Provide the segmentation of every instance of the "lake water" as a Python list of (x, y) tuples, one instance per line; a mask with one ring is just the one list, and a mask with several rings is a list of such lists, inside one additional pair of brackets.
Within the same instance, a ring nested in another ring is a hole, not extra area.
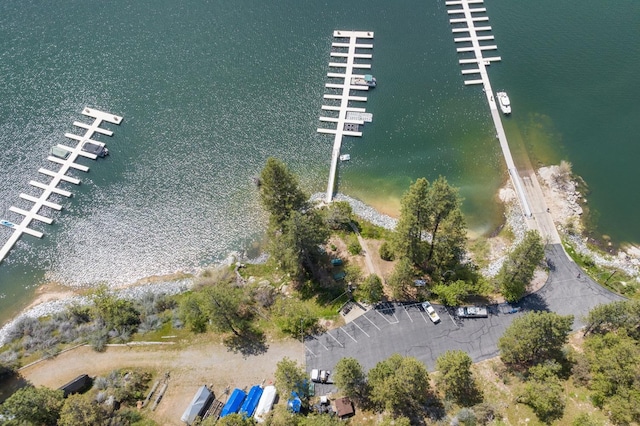
[[(88, 121), (80, 113), (85, 105), (125, 117), (121, 126), (106, 125), (115, 135), (99, 139), (107, 143), (112, 156), (96, 162), (88, 160), (89, 173), (73, 173), (83, 184), (69, 189), (75, 197), (61, 200), (63, 212), (47, 212), (55, 221), (53, 225), (34, 224), (46, 236), (41, 241), (25, 235), (0, 267), (0, 320), (5, 320), (26, 303), (35, 287), (48, 280), (70, 285), (125, 284), (147, 276), (194, 270), (225, 257), (232, 250), (252, 249), (266, 224), (251, 177), (258, 175), (267, 157), (275, 155), (287, 163), (309, 193), (325, 191), (333, 138), (317, 134), (333, 29), (374, 30), (373, 70), (380, 85), (368, 94), (367, 111), (374, 114), (374, 122), (365, 126), (362, 138), (346, 138), (343, 148), (353, 159), (340, 168), (339, 190), (387, 212), (396, 213), (401, 195), (415, 178), (444, 176), (461, 190), (469, 225), (473, 233), (491, 233), (502, 220), (495, 193), (507, 176), (486, 103), (478, 87), (464, 87), (444, 1), (337, 1), (283, 0), (268, 3), (248, 0), (138, 1), (69, 1), (54, 3), (28, 1), (0, 3), (0, 216), (15, 221), (21, 218), (8, 210), (11, 205), (27, 208), (18, 194), (32, 191), (28, 183), (44, 165), (50, 145), (66, 142), (64, 132), (78, 132), (72, 121)], [(504, 122), (514, 153), (522, 166), (527, 153), (535, 165), (568, 160), (590, 186), (589, 204), (597, 215), (596, 233), (609, 235), (617, 242), (640, 242), (640, 221), (634, 220), (640, 204), (633, 185), (639, 181), (640, 85), (633, 82), (640, 65), (640, 3), (630, 0), (611, 3), (589, 0), (574, 4), (541, 0), (534, 2), (485, 2), (502, 62), (489, 67), (493, 87), (509, 91), (515, 113)], [(11, 231), (0, 228), (0, 242), (4, 242)]]

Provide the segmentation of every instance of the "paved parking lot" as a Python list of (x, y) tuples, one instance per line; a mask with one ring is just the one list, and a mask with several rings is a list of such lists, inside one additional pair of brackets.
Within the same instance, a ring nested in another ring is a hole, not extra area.
[[(489, 318), (463, 320), (453, 317), (443, 306), (433, 305), (441, 319), (440, 323), (434, 325), (419, 303), (385, 303), (373, 308), (346, 325), (317, 336), (308, 336), (305, 341), (307, 367), (309, 371), (313, 368), (333, 370), (337, 362), (344, 357), (352, 357), (357, 359), (365, 370), (369, 370), (379, 362), (396, 353), (406, 356), (413, 356), (421, 361), (431, 370), (435, 369), (435, 359), (448, 350), (459, 349), (468, 353), (476, 361), (492, 357), (497, 355), (496, 341), (517, 314), (505, 314), (512, 309), (501, 309), (497, 306), (493, 307)], [(317, 392), (328, 392), (333, 386), (317, 385)]]
[[(549, 245), (546, 249), (546, 255), (553, 265), (547, 282), (541, 290), (524, 298), (517, 306), (521, 311), (512, 314), (513, 307), (505, 304), (489, 306), (489, 318), (459, 319), (442, 306), (434, 305), (442, 321), (438, 324), (433, 324), (419, 303), (387, 303), (378, 305), (346, 325), (316, 336), (307, 336), (305, 340), (306, 366), (309, 373), (313, 368), (333, 370), (337, 362), (344, 357), (355, 357), (366, 371), (395, 353), (405, 356), (412, 356), (423, 362), (429, 370), (435, 370), (435, 360), (448, 350), (464, 350), (475, 362), (490, 358), (498, 355), (497, 341), (514, 318), (529, 310), (549, 310), (564, 315), (571, 314), (575, 316), (574, 329), (578, 329), (582, 324), (581, 317), (596, 305), (622, 299), (623, 298), (605, 289), (590, 279), (566, 255), (560, 245)], [(334, 386), (317, 384), (316, 393), (323, 394), (331, 391)]]

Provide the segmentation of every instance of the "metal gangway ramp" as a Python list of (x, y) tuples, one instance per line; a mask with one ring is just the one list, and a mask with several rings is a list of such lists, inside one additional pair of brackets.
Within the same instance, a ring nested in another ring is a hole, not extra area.
[(322, 111), (337, 111), (338, 117), (332, 117), (321, 116), (320, 121), (327, 123), (335, 123), (335, 128), (317, 128), (318, 133), (334, 134), (334, 140), (329, 178), (325, 202), (332, 202), (335, 185), (336, 171), (341, 150), (342, 136), (362, 136), (362, 131), (349, 129), (349, 125), (360, 126), (365, 122), (362, 117), (350, 118), (347, 113), (366, 113), (365, 108), (353, 107), (349, 106), (349, 102), (366, 102), (368, 97), (351, 95), (350, 91), (367, 91), (369, 86), (352, 84), (352, 78), (364, 78), (363, 74), (354, 74), (354, 69), (371, 69), (371, 64), (356, 61), (356, 59), (372, 59), (372, 53), (357, 53), (356, 48), (360, 51), (369, 51), (373, 48), (373, 44), (359, 42), (359, 39), (373, 39), (375, 33), (366, 31), (349, 31), (337, 30), (332, 33), (336, 41), (332, 43), (332, 49), (330, 56), (336, 60), (329, 63), (329, 67), (340, 69), (344, 72), (329, 72), (326, 77), (342, 80), (338, 83), (326, 83), (325, 87), (329, 89), (337, 89), (339, 94), (324, 94), (324, 100), (340, 101), (340, 105), (322, 105)]
[(62, 206), (47, 200), (53, 193), (67, 197), (71, 197), (72, 193), (57, 187), (62, 181), (78, 185), (81, 180), (65, 175), (71, 168), (87, 172), (89, 168), (75, 162), (79, 156), (96, 160), (96, 155), (82, 150), (84, 143), (89, 142), (104, 147), (104, 143), (91, 139), (95, 132), (112, 137), (113, 132), (99, 127), (103, 121), (115, 124), (121, 124), (122, 117), (86, 107), (81, 114), (95, 119), (92, 124), (75, 121), (74, 126), (82, 128), (86, 130), (84, 137), (69, 133), (65, 133), (66, 138), (77, 141), (75, 148), (58, 143), (57, 147), (70, 153), (66, 159), (59, 158), (51, 155), (47, 157), (49, 161), (60, 166), (57, 171), (44, 168), (39, 168), (38, 172), (53, 179), (47, 183), (32, 180), (28, 184), (43, 191), (38, 197), (27, 194), (21, 193), (19, 197), (34, 204), (28, 211), (11, 205), (9, 211), (25, 216), (19, 224), (8, 220), (0, 220), (0, 224), (13, 229), (13, 232), (7, 241), (0, 250), (0, 262), (2, 262), (19, 239), (23, 233), (39, 238), (43, 238), (43, 233), (29, 228), (32, 221), (37, 220), (49, 224), (54, 220), (40, 214), (41, 207), (45, 206), (57, 210), (61, 210)]

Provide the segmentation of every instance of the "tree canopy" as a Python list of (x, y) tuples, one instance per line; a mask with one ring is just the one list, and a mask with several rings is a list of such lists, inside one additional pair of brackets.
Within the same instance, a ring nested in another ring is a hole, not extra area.
[(424, 364), (412, 357), (404, 357), (398, 354), (394, 354), (389, 358), (376, 364), (374, 368), (369, 371), (368, 378), (371, 389), (370, 394), (371, 402), (380, 409), (387, 410), (395, 414), (405, 414), (409, 412), (416, 412), (420, 410), (428, 398), (430, 389), (428, 373)]
[(450, 350), (436, 359), (436, 367), (440, 374), (438, 377), (438, 388), (444, 391), (445, 397), (463, 405), (471, 405), (481, 399), (481, 393), (476, 384), (471, 371), (472, 360), (466, 352), (458, 350)]
[(559, 360), (563, 358), (562, 347), (567, 342), (573, 321), (573, 315), (563, 316), (550, 312), (529, 312), (515, 319), (505, 332), (498, 342), (501, 358), (504, 363), (512, 367), (525, 369), (548, 360)]
[(271, 157), (268, 158), (260, 176), (260, 196), (262, 204), (270, 215), (270, 224), (276, 229), (281, 229), (284, 223), (294, 211), (299, 211), (307, 207), (308, 196), (299, 188), (297, 178), (282, 162), (277, 159)]
[(384, 294), (383, 291), (384, 290), (382, 280), (375, 274), (371, 274), (361, 283), (356, 292), (358, 297), (364, 302), (373, 304), (381, 301)]
[(430, 272), (435, 277), (439, 277), (443, 271), (454, 268), (460, 261), (464, 253), (464, 247), (466, 243), (466, 225), (460, 209), (461, 201), (457, 189), (449, 185), (444, 177), (440, 177), (431, 184), (423, 177), (415, 181), (401, 199), (401, 213), (396, 230), (394, 240), (394, 251), (399, 257), (408, 259), (412, 264)]
[(498, 275), (498, 280), (501, 291), (506, 300), (510, 302), (515, 302), (521, 299), (525, 293), (527, 288), (533, 277), (535, 269), (540, 263), (544, 257), (544, 248), (541, 237), (538, 232), (534, 230), (530, 230), (525, 235), (523, 241), (519, 244), (510, 252), (501, 269)]
[(294, 361), (287, 357), (285, 357), (279, 363), (278, 361), (275, 374), (276, 384), (278, 391), (282, 397), (288, 399), (292, 391), (296, 391), (302, 399), (307, 393), (307, 385), (308, 381), (305, 370)]
[(75, 426), (98, 425), (102, 424), (107, 417), (105, 410), (93, 399), (81, 394), (68, 395), (60, 412), (60, 417), (58, 421), (58, 426)]
[(60, 415), (60, 411), (64, 403), (63, 390), (53, 390), (43, 387), (36, 388), (31, 386), (27, 386), (17, 391), (7, 399), (4, 402), (0, 407), (0, 413), (10, 420), (5, 424), (10, 425), (22, 425), (26, 424), (41, 425), (56, 425)]
[(336, 365), (333, 374), (334, 381), (337, 387), (341, 390), (343, 394), (358, 401), (363, 401), (367, 396), (367, 384), (366, 375), (359, 362), (353, 358), (342, 358)]

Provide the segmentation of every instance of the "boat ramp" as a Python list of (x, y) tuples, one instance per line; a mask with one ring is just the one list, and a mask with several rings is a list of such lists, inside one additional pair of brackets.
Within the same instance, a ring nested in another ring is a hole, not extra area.
[(366, 31), (348, 31), (336, 30), (333, 34), (335, 40), (332, 44), (331, 60), (329, 67), (338, 69), (342, 72), (330, 72), (326, 75), (335, 82), (326, 83), (325, 87), (332, 92), (324, 94), (325, 104), (322, 109), (332, 116), (320, 116), (320, 122), (332, 124), (332, 128), (322, 127), (317, 129), (318, 133), (334, 134), (334, 140), (329, 178), (325, 202), (331, 202), (334, 194), (336, 171), (341, 154), (341, 145), (343, 136), (363, 136), (360, 127), (366, 122), (371, 122), (373, 116), (366, 112), (365, 108), (351, 106), (350, 102), (366, 102), (368, 97), (352, 95), (350, 91), (368, 91), (371, 86), (357, 83), (366, 80), (364, 74), (360, 74), (355, 70), (367, 70), (371, 68), (371, 64), (362, 61), (372, 59), (372, 54), (373, 44), (365, 42), (373, 38), (375, 33)]
[(458, 60), (462, 67), (465, 85), (482, 85), (496, 130), (496, 136), (500, 143), (510, 177), (529, 228), (538, 230), (543, 238), (548, 242), (553, 243), (561, 241), (549, 214), (540, 188), (534, 173), (521, 176), (517, 169), (512, 157), (506, 135), (504, 130), (498, 105), (494, 96), (487, 70), (491, 63), (501, 61), (501, 56), (485, 56), (485, 52), (497, 51), (497, 45), (493, 44), (494, 36), (488, 33), (493, 29), (486, 23), (490, 20), (486, 14), (486, 8), (482, 7), (484, 0), (449, 0), (445, 2), (452, 26), (452, 30), (458, 53), (465, 56)]
[[(38, 173), (52, 178), (48, 183), (32, 180), (28, 184), (42, 191), (39, 196), (21, 193), (19, 197), (34, 204), (28, 211), (11, 205), (9, 210), (22, 216), (22, 220), (18, 224), (8, 220), (0, 220), (0, 224), (10, 228), (14, 231), (0, 250), (0, 263), (4, 259), (23, 233), (42, 239), (43, 233), (29, 228), (32, 221), (37, 220), (49, 224), (53, 222), (51, 218), (41, 215), (40, 210), (43, 206), (56, 210), (62, 210), (62, 205), (47, 200), (53, 193), (66, 197), (71, 197), (72, 193), (66, 190), (58, 188), (59, 183), (64, 182), (79, 185), (81, 180), (65, 175), (71, 168), (86, 172), (90, 169), (75, 162), (80, 156), (94, 160), (99, 156), (85, 149), (85, 144), (89, 144), (93, 151), (100, 153), (106, 150), (104, 143), (91, 139), (95, 133), (112, 136), (113, 132), (100, 127), (103, 121), (115, 124), (121, 124), (122, 117), (90, 108), (84, 108), (81, 114), (95, 119), (92, 124), (75, 121), (73, 125), (86, 130), (84, 137), (69, 133), (65, 133), (66, 137), (77, 142), (75, 147), (59, 144), (51, 151), (57, 154), (46, 157), (54, 165), (59, 165), (59, 169), (56, 171), (45, 168), (39, 168)], [(101, 151), (95, 147), (102, 147)]]

